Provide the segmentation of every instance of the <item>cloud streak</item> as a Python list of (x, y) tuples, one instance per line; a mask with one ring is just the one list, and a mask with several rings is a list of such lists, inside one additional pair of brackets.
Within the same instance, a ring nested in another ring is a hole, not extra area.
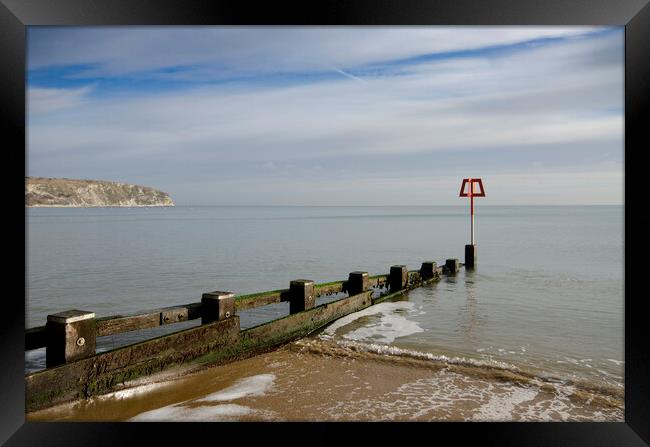
[(341, 70), (337, 68), (333, 69), (344, 76), (354, 80), (364, 82), (364, 80), (356, 76), (354, 76)]
[(173, 78), (184, 72), (189, 77), (195, 70), (211, 77), (217, 75), (226, 76), (248, 72), (288, 72), (322, 70), (332, 66), (342, 68), (360, 66), (429, 54), (465, 50), (516, 43), (533, 39), (554, 38), (580, 35), (599, 30), (591, 27), (380, 27), (144, 27), (58, 28), (38, 27), (29, 29), (29, 43), (28, 66), (30, 70), (55, 66), (78, 65), (83, 67), (73, 75), (81, 78), (140, 74), (172, 68), (177, 69), (167, 74)]

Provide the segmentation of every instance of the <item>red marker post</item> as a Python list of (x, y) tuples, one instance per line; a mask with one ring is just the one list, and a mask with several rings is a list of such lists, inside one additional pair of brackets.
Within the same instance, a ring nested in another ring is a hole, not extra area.
[(474, 268), (476, 264), (476, 248), (474, 234), (474, 197), (486, 197), (481, 178), (467, 178), (462, 181), (459, 197), (469, 197), (470, 199), (471, 238), (471, 244), (465, 246), (465, 264), (466, 268)]

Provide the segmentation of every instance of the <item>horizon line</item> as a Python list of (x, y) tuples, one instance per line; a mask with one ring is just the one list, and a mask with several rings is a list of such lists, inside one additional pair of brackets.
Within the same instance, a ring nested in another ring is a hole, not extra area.
[[(447, 206), (469, 206), (466, 204), (395, 204), (373, 205), (320, 205), (316, 204), (288, 205), (248, 204), (244, 205), (224, 204), (175, 204), (175, 207), (260, 207), (348, 207), (352, 208), (357, 207), (424, 207)], [(624, 206), (624, 203), (608, 203), (594, 204), (576, 203), (574, 204), (481, 204), (480, 207), (507, 206), (524, 206), (528, 207), (549, 206)]]

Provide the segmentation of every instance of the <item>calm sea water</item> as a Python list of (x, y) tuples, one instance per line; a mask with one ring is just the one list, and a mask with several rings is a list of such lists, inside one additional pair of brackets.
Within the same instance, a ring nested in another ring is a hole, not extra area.
[[(199, 301), (203, 291), (231, 290), (241, 294), (287, 287), (291, 279), (309, 278), (319, 282), (346, 279), (349, 272), (362, 269), (373, 274), (387, 273), (392, 264), (406, 264), (410, 270), (418, 269), (422, 261), (433, 260), (443, 264), (446, 258), (463, 258), (469, 232), (467, 206), (442, 206), (434, 207), (205, 207), (82, 209), (27, 209), (27, 262), (26, 327), (44, 325), (47, 314), (73, 308), (93, 311), (102, 316)], [(624, 351), (623, 314), (623, 206), (500, 207), (477, 206), (476, 231), (478, 268), (410, 292), (398, 301), (382, 304), (340, 320), (305, 342), (307, 351), (323, 350), (317, 343), (334, 342), (341, 346), (375, 354), (450, 359), (518, 368), (539, 376), (623, 388)], [(241, 316), (243, 327), (289, 312), (285, 302), (269, 310)], [(26, 353), (26, 371), (43, 367), (43, 349)], [(99, 342), (100, 349), (107, 349), (132, 340), (108, 338)]]

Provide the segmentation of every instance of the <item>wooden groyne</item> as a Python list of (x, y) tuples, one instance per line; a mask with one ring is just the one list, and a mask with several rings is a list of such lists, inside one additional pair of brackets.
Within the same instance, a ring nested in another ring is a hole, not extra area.
[[(448, 259), (443, 267), (432, 261), (423, 262), (420, 270), (410, 271), (403, 265), (392, 266), (388, 274), (369, 276), (368, 272), (357, 271), (350, 273), (347, 280), (319, 284), (303, 279), (291, 281), (289, 288), (238, 296), (231, 292), (216, 291), (204, 293), (200, 302), (168, 307), (129, 315), (96, 318), (93, 312), (73, 310), (48, 315), (46, 325), (25, 330), (25, 351), (46, 347), (46, 368), (26, 375), (26, 412), (34, 411), (72, 400), (81, 399), (109, 392), (131, 380), (158, 372), (173, 366), (191, 362), (213, 365), (220, 364), (262, 353), (290, 341), (303, 337), (337, 319), (425, 284), (437, 281), (443, 274), (455, 274), (462, 265), (457, 259)], [(180, 323), (201, 318), (201, 325), (99, 353), (95, 352), (98, 337)], [(289, 315), (243, 330), (236, 312), (280, 302), (289, 302)], [(316, 305), (316, 298), (339, 293), (348, 295), (322, 305)]]

